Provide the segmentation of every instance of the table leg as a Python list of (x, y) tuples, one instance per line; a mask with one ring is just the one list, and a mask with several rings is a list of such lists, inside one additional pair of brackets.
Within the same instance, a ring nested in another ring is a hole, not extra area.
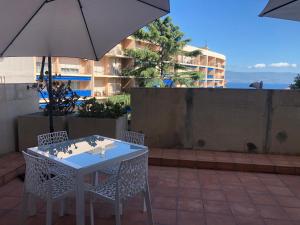
[(84, 205), (85, 207), (84, 194), (85, 190), (84, 189), (84, 179), (82, 175), (78, 175), (77, 178), (76, 198), (76, 224), (79, 225), (84, 225), (85, 223), (85, 214)]

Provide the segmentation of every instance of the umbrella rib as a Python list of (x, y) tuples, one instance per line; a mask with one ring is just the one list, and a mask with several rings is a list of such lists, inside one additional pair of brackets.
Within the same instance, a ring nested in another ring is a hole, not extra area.
[(282, 5), (276, 7), (263, 13), (261, 16), (263, 16), (267, 14), (277, 10), (293, 3), (299, 1), (297, 0), (292, 0)]
[(21, 29), (15, 36), (11, 41), (5, 48), (1, 53), (0, 56), (2, 57), (4, 54), (8, 49), (14, 42), (27, 26), (38, 13), (43, 7), (45, 4), (49, 2), (49, 0), (45, 0), (41, 5), (34, 13), (25, 24)]
[(167, 10), (162, 8), (149, 3), (144, 1), (145, 0), (137, 0), (137, 1), (147, 5), (155, 8), (163, 11), (167, 13), (170, 13), (170, 10)]
[(82, 9), (82, 5), (80, 1), (81, 0), (77, 0), (78, 2), (81, 13), (81, 14), (83, 18), (87, 33), (88, 33), (89, 38), (91, 45), (92, 46), (96, 61), (100, 60), (99, 59), (97, 55), (95, 47), (90, 33), (86, 20), (84, 13)]

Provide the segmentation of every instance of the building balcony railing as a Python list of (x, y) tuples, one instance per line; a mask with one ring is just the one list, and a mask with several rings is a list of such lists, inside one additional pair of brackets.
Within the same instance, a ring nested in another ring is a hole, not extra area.
[[(58, 81), (70, 81), (68, 80), (75, 81), (91, 81), (91, 76), (77, 76), (61, 75), (54, 75), (53, 78), (53, 80)], [(36, 80), (39, 80), (39, 75), (37, 75), (36, 78)], [(44, 79), (47, 80), (47, 79), (46, 75)]]
[[(78, 89), (76, 90), (72, 90), (78, 95), (81, 97), (91, 97), (92, 95), (92, 91), (90, 90), (86, 90)], [(39, 93), (39, 97), (42, 98), (48, 99), (49, 96), (47, 91), (43, 91), (42, 93)], [(70, 96), (72, 94), (70, 93), (66, 96)]]

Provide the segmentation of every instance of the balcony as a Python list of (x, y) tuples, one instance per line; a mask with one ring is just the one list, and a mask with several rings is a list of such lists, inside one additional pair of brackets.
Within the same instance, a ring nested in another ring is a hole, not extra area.
[(108, 55), (119, 56), (123, 56), (124, 54), (124, 50), (123, 52), (122, 45), (120, 44), (118, 45), (108, 52)]

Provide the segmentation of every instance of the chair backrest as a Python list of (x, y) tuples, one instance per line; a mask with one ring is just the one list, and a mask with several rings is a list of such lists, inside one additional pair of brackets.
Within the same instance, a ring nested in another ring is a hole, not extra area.
[(146, 190), (145, 189), (147, 184), (148, 168), (148, 152), (145, 152), (135, 157), (121, 162), (118, 173), (117, 182), (117, 190), (116, 194), (118, 194), (120, 199), (124, 199), (132, 197), (141, 192)]
[(38, 146), (43, 146), (53, 144), (54, 144), (69, 140), (68, 139), (68, 135), (66, 131), (59, 131), (57, 132), (49, 133), (38, 135)]
[(31, 155), (23, 151), (23, 155), (25, 159), (26, 166), (25, 181), (25, 188), (26, 192), (28, 192), (43, 198), (43, 197), (47, 197), (47, 196), (50, 192), (50, 185), (51, 185), (49, 181), (51, 177), (49, 170), (48, 165), (44, 159)]
[(120, 139), (127, 142), (140, 145), (144, 145), (144, 134), (136, 132), (130, 131), (122, 131), (120, 135)]

